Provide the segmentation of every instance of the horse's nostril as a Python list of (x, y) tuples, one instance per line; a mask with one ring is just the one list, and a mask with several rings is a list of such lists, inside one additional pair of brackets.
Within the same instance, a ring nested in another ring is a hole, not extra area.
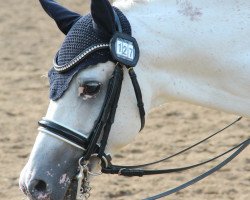
[(34, 189), (39, 192), (43, 192), (46, 191), (46, 183), (45, 182), (41, 180), (37, 180), (37, 182), (34, 186)]
[(46, 192), (47, 191), (47, 187), (46, 182), (42, 181), (44, 180), (39, 180), (35, 179), (33, 180), (32, 180), (28, 186), (28, 190), (30, 194), (41, 194)]

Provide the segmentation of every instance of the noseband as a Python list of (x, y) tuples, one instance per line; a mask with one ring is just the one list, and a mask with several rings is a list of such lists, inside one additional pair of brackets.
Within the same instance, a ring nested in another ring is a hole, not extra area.
[[(38, 122), (40, 127), (47, 133), (55, 136), (71, 144), (84, 150), (83, 156), (79, 161), (80, 171), (78, 175), (78, 186), (77, 199), (81, 199), (81, 197), (78, 193), (82, 187), (82, 183), (87, 188), (89, 187), (87, 179), (83, 179), (83, 175), (88, 176), (88, 172), (86, 175), (86, 164), (93, 155), (97, 156), (101, 161), (102, 172), (109, 174), (117, 174), (125, 176), (140, 176), (158, 174), (162, 174), (182, 171), (197, 167), (219, 158), (228, 153), (234, 150), (236, 150), (232, 155), (215, 167), (203, 174), (175, 188), (146, 199), (157, 199), (171, 194), (181, 190), (203, 179), (221, 168), (228, 163), (249, 145), (250, 139), (248, 139), (224, 153), (206, 161), (193, 165), (180, 168), (159, 170), (144, 170), (142, 168), (162, 162), (187, 151), (207, 140), (234, 124), (242, 118), (240, 118), (221, 130), (199, 142), (173, 155), (158, 161), (142, 165), (132, 166), (119, 166), (111, 164), (111, 156), (106, 154), (105, 151), (111, 128), (114, 121), (121, 90), (123, 78), (123, 71), (126, 67), (132, 82), (136, 98), (141, 124), (141, 130), (143, 129), (145, 122), (145, 114), (141, 91), (135, 72), (133, 68), (137, 64), (139, 57), (139, 48), (135, 39), (130, 36), (123, 34), (119, 19), (115, 12), (117, 28), (117, 33), (114, 35), (109, 44), (101, 44), (93, 46), (81, 53), (68, 64), (62, 67), (56, 64), (56, 58), (54, 61), (54, 69), (61, 73), (63, 73), (72, 68), (90, 54), (98, 50), (107, 48), (109, 47), (112, 55), (116, 63), (113, 73), (108, 83), (108, 86), (105, 98), (99, 115), (88, 137), (84, 137), (81, 133), (50, 120), (44, 119)], [(117, 48), (119, 44), (121, 45), (125, 44), (133, 49), (132, 55), (122, 55)], [(86, 190), (84, 192), (88, 193), (90, 191)]]

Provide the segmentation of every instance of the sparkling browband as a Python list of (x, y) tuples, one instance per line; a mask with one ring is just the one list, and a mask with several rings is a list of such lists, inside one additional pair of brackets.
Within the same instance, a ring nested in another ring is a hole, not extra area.
[(65, 72), (72, 68), (73, 67), (81, 61), (87, 56), (95, 51), (102, 49), (108, 48), (109, 46), (109, 44), (97, 44), (99, 45), (94, 45), (88, 48), (82, 52), (77, 56), (74, 58), (69, 62), (64, 65), (58, 65), (57, 62), (58, 52), (56, 55), (53, 61), (53, 65), (54, 69), (58, 72)]

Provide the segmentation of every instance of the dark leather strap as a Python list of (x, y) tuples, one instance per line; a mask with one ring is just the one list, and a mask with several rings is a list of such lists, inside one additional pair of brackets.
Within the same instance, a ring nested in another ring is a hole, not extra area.
[(136, 74), (133, 68), (132, 67), (128, 69), (129, 74), (132, 82), (133, 86), (137, 101), (137, 104), (139, 111), (141, 123), (141, 127), (140, 131), (144, 128), (145, 124), (145, 116), (144, 103), (143, 103), (141, 90), (138, 82)]
[(154, 200), (159, 199), (177, 192), (182, 190), (202, 180), (215, 172), (219, 170), (223, 167), (229, 163), (236, 157), (245, 149), (247, 148), (250, 143), (250, 139), (248, 139), (241, 144), (235, 152), (223, 161), (211, 169), (204, 173), (179, 186), (161, 193), (157, 195), (143, 199), (146, 200)]
[(221, 133), (225, 130), (229, 128), (238, 122), (243, 118), (241, 117), (239, 117), (231, 123), (226, 126), (223, 128), (214, 133), (203, 139), (191, 145), (186, 148), (179, 151), (178, 152), (164, 158), (153, 162), (137, 165), (130, 166), (120, 165), (111, 165), (115, 168), (119, 168), (121, 169), (125, 168), (129, 169), (142, 168), (154, 165), (168, 160), (172, 158), (182, 154), (200, 145), (206, 141), (207, 141), (212, 138)]
[[(94, 152), (94, 148), (97, 142), (100, 138), (103, 132), (105, 126), (106, 128), (108, 123), (110, 123), (110, 117), (114, 118), (116, 109), (112, 112), (113, 106), (119, 101), (115, 102), (116, 98), (120, 99), (119, 98), (119, 97), (120, 96), (116, 97), (117, 91), (121, 87), (122, 81), (122, 70), (117, 64), (109, 82), (107, 90), (105, 99), (103, 105), (102, 110), (95, 126), (91, 134), (90, 135), (90, 139), (86, 153), (84, 155), (84, 159), (82, 160), (88, 160)], [(110, 129), (109, 127), (109, 130), (106, 129), (107, 132), (104, 135), (101, 140), (101, 146), (102, 146), (98, 153), (100, 154), (104, 154), (104, 151), (106, 146), (106, 144), (104, 148), (102, 140), (107, 141)], [(111, 127), (112, 123), (111, 122), (110, 126)]]
[(88, 139), (80, 135), (75, 132), (60, 125), (56, 123), (49, 120), (48, 120), (43, 119), (38, 122), (39, 126), (40, 126), (59, 136), (64, 138), (65, 139), (75, 143), (76, 144), (86, 149), (89, 141), (88, 140)]
[(201, 162), (200, 163), (184, 167), (178, 168), (167, 169), (157, 170), (153, 170), (135, 169), (124, 168), (118, 167), (112, 166), (112, 165), (107, 168), (103, 168), (102, 171), (103, 173), (110, 174), (118, 174), (124, 176), (129, 176), (129, 177), (133, 176), (137, 176), (152, 175), (160, 174), (173, 173), (184, 171), (198, 167), (208, 163), (217, 159), (233, 151), (234, 150), (239, 148), (246, 143), (249, 143), (250, 139), (245, 140), (245, 141), (223, 153), (215, 157), (205, 161)]
[(100, 149), (98, 155), (101, 159), (104, 155), (105, 157), (105, 150), (109, 136), (110, 131), (111, 127), (114, 122), (116, 111), (118, 104), (119, 99), (122, 85), (123, 77), (123, 70), (121, 65), (117, 64), (116, 68), (113, 75), (114, 81), (112, 89), (112, 91), (109, 91), (111, 97), (112, 97), (111, 101), (112, 103), (109, 115), (109, 117), (103, 131), (102, 139), (101, 140)]
[[(141, 126), (140, 131), (144, 128), (145, 124), (145, 115), (144, 104), (142, 98), (141, 90), (138, 82), (137, 77), (134, 71), (133, 67), (126, 66), (127, 69), (128, 67), (128, 70), (133, 86), (137, 101), (137, 104), (139, 111), (141, 123)], [(121, 33), (123, 32), (120, 20), (115, 10), (113, 10), (115, 18), (116, 25), (117, 29), (117, 31)], [(119, 63), (117, 64), (120, 65), (121, 68), (123, 66)]]

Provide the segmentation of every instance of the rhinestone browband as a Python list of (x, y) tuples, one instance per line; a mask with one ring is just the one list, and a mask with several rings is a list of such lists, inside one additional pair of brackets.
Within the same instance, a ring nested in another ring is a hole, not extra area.
[(95, 51), (102, 49), (108, 48), (109, 46), (109, 44), (97, 44), (99, 45), (94, 45), (88, 48), (79, 54), (79, 55), (74, 58), (69, 62), (63, 65), (58, 65), (57, 62), (58, 52), (55, 57), (53, 61), (53, 65), (54, 69), (58, 72), (65, 72), (69, 70), (81, 61), (87, 56)]

